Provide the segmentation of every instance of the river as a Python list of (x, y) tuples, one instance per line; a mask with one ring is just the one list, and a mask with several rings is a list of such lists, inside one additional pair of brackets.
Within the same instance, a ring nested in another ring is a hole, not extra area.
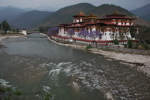
[(128, 65), (124, 65), (121, 61), (117, 61), (113, 59), (105, 58), (104, 56), (100, 55), (93, 54), (87, 51), (79, 50), (55, 44), (50, 41), (44, 36), (40, 34), (35, 33), (27, 36), (27, 38), (20, 37), (18, 38), (7, 38), (0, 42), (7, 47), (0, 49), (0, 79), (8, 82), (13, 86), (15, 86), (23, 91), (24, 96), (24, 100), (42, 100), (47, 93), (51, 93), (51, 100), (105, 100), (109, 99), (124, 100), (136, 100), (134, 99), (142, 100), (146, 100), (150, 99), (150, 78), (141, 72), (139, 72), (134, 68), (133, 68)]

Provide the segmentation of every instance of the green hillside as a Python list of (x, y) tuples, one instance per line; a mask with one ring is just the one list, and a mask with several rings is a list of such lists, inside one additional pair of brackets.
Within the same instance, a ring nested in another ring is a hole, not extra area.
[(56, 26), (60, 24), (67, 23), (71, 23), (73, 19), (72, 18), (73, 15), (75, 15), (81, 11), (88, 15), (88, 14), (93, 13), (99, 17), (104, 17), (104, 15), (111, 14), (115, 11), (117, 11), (123, 14), (127, 14), (129, 16), (135, 16), (127, 10), (118, 6), (106, 4), (102, 5), (97, 7), (92, 5), (88, 3), (81, 3), (79, 4), (78, 4), (66, 7), (59, 10), (55, 12), (44, 20), (41, 21), (37, 26), (37, 27), (42, 26)]

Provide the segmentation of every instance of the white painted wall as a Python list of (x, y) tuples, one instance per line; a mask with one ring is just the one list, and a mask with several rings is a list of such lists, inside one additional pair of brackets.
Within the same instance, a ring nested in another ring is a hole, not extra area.
[(82, 18), (80, 18), (80, 22), (82, 22)]
[[(99, 40), (103, 40), (101, 41), (113, 40), (114, 38), (112, 36), (113, 32), (109, 30), (109, 29), (108, 27), (107, 31), (103, 32), (101, 32), (103, 35), (101, 39)], [(67, 34), (68, 34), (64, 29), (60, 29), (59, 34), (60, 36), (69, 37)], [(125, 33), (125, 39), (128, 39), (126, 37), (130, 38), (131, 40), (131, 36), (129, 31), (126, 35)], [(75, 35), (72, 37), (77, 38), (83, 39), (84, 38), (78, 37), (78, 32), (75, 32)], [(117, 31), (114, 33), (117, 39), (119, 39), (119, 32)], [(94, 40), (92, 38), (88, 37), (85, 39), (90, 40)], [(93, 29), (93, 31), (97, 29), (93, 28), (92, 31)], [(100, 39), (98, 38), (95, 39), (98, 40)], [(89, 29), (88, 31), (90, 31)]]
[(22, 30), (22, 32), (21, 33), (25, 35), (27, 35), (27, 30)]

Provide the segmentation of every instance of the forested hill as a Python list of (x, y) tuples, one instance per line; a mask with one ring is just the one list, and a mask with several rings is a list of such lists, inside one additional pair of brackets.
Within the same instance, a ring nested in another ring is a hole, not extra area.
[[(37, 27), (42, 26), (56, 26), (60, 24), (67, 23), (71, 23), (73, 19), (72, 16), (75, 15), (81, 11), (88, 15), (88, 14), (93, 13), (99, 17), (103, 17), (108, 14), (112, 14), (115, 11), (117, 11), (121, 13), (121, 14), (125, 14), (129, 16), (135, 17), (136, 16), (127, 10), (119, 6), (114, 5), (110, 4), (104, 4), (97, 7), (92, 5), (88, 3), (79, 3), (81, 4), (72, 5), (61, 9), (55, 12), (51, 15), (45, 19), (40, 22), (37, 26)], [(146, 22), (143, 23), (147, 24)]]
[(45, 19), (41, 21), (38, 25), (39, 26), (54, 26), (58, 25), (62, 23), (68, 23), (72, 22), (72, 16), (80, 12), (81, 11), (82, 11), (87, 14), (92, 12), (92, 10), (96, 7), (92, 5), (87, 3), (82, 3), (80, 4), (73, 5), (66, 7), (65, 7), (55, 12), (51, 15)]

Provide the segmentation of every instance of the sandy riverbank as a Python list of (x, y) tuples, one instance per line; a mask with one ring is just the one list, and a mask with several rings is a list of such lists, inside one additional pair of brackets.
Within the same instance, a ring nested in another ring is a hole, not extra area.
[(8, 38), (12, 38), (21, 37), (25, 37), (25, 36), (21, 34), (18, 34), (14, 35), (0, 35), (0, 41), (3, 39)]
[[(150, 56), (142, 55), (134, 54), (124, 53), (120, 53), (112, 51), (104, 51), (99, 49), (93, 48), (94, 49), (90, 49), (91, 53), (104, 55), (105, 57), (110, 58), (112, 58), (108, 60), (114, 59), (116, 60), (123, 61), (120, 63), (124, 64), (132, 66), (130, 67), (135, 67), (137, 70), (145, 73), (149, 76), (150, 76)], [(65, 44), (59, 43), (53, 40), (48, 37), (49, 40), (60, 45), (62, 45), (72, 47), (78, 49), (80, 49), (85, 50), (86, 48), (86, 46), (77, 45), (69, 44)]]
[(4, 47), (5, 47), (5, 46), (1, 44), (1, 42), (3, 39), (10, 38), (22, 37), (26, 37), (25, 36), (21, 34), (16, 34), (18, 35), (0, 35), (0, 49)]

